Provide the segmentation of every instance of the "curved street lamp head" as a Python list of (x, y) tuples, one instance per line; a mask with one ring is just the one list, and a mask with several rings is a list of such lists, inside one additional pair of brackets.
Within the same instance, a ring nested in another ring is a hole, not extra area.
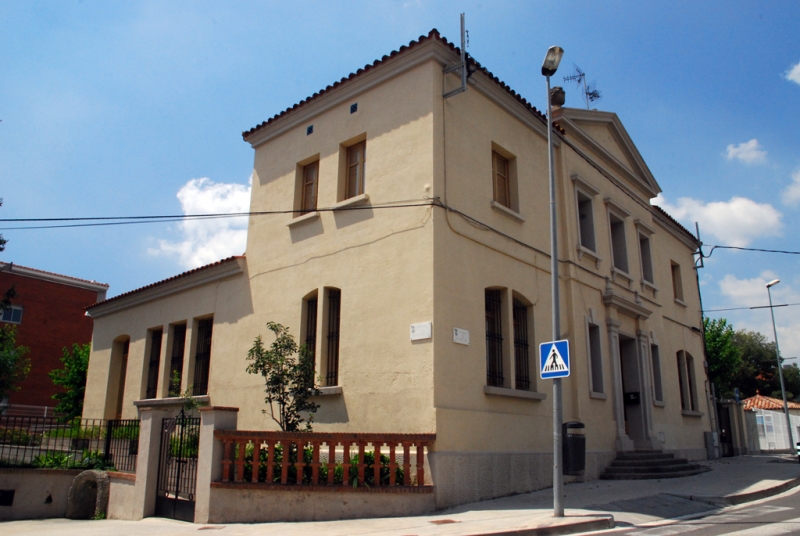
[(541, 71), (543, 76), (552, 76), (557, 70), (564, 52), (563, 48), (556, 46), (551, 46), (548, 50), (545, 58), (543, 62)]
[(770, 289), (769, 288), (779, 283), (780, 281), (780, 279), (775, 279), (766, 284), (766, 288)]

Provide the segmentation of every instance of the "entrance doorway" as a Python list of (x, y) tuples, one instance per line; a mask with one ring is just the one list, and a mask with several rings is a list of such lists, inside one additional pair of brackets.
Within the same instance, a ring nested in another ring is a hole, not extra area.
[(634, 445), (640, 448), (645, 446), (646, 434), (645, 418), (643, 408), (643, 389), (641, 368), (636, 339), (619, 334), (619, 351), (621, 366), (623, 404), (626, 434), (634, 441)]
[(193, 522), (195, 510), (195, 495), (200, 427), (200, 419), (186, 416), (182, 410), (176, 418), (165, 418), (162, 422), (162, 431), (156, 501), (155, 516)]

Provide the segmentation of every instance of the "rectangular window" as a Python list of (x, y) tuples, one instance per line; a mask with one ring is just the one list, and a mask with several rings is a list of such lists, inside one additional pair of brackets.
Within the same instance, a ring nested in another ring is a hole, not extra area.
[(326, 378), (326, 385), (331, 386), (338, 385), (339, 352), (340, 334), (341, 291), (336, 289), (330, 289), (328, 292), (328, 324), (327, 347)]
[(659, 347), (656, 345), (651, 345), (651, 360), (653, 379), (653, 389), (655, 402), (664, 402), (660, 363), (660, 358)]
[(588, 324), (589, 354), (591, 370), (591, 391), (597, 393), (604, 393), (603, 367), (602, 362), (601, 332), (599, 326), (592, 324)]
[(696, 398), (696, 384), (694, 370), (694, 361), (692, 356), (687, 353), (686, 356), (686, 375), (688, 384), (689, 400), (691, 411), (698, 411), (698, 406)]
[(363, 141), (347, 148), (347, 162), (346, 175), (347, 179), (345, 200), (363, 194), (365, 191), (365, 171), (366, 149), (366, 141)]
[(319, 173), (319, 161), (316, 161), (303, 167), (303, 181), (301, 197), (301, 213), (303, 214), (317, 210), (317, 205), (318, 177)]
[(680, 396), (681, 406), (682, 411), (687, 409), (686, 398), (685, 386), (686, 382), (685, 377), (685, 359), (684, 355), (681, 350), (677, 355), (678, 376)]
[(647, 282), (653, 284), (654, 280), (652, 265), (651, 251), (650, 244), (650, 238), (640, 233), (639, 240), (642, 274), (642, 279)]
[(8, 308), (2, 310), (2, 321), (8, 323), (21, 324), (23, 310), (22, 306), (12, 305)]
[(491, 386), (497, 386), (502, 387), (504, 383), (503, 372), (503, 356), (502, 317), (501, 313), (502, 307), (501, 290), (485, 290), (485, 308), (486, 342), (487, 377), (487, 384)]
[(169, 387), (168, 395), (171, 397), (178, 397), (181, 393), (181, 386), (183, 367), (183, 362), (185, 349), (186, 329), (186, 324), (182, 324), (173, 326), (173, 333), (172, 350), (170, 358), (170, 364)]
[(493, 150), (492, 155), (492, 164), (493, 178), (494, 200), (498, 203), (512, 209), (509, 160)]
[(611, 235), (611, 239), (613, 267), (626, 273), (629, 273), (628, 264), (624, 220), (611, 213), (609, 216)]
[(210, 368), (210, 354), (212, 339), (213, 317), (207, 319), (199, 320), (197, 324), (197, 332), (194, 371), (193, 396), (208, 395), (209, 376)]
[(119, 343), (115, 343), (115, 345), (120, 344), (120, 364), (119, 377), (115, 415), (115, 419), (119, 420), (121, 418), (123, 410), (124, 394), (126, 382), (127, 368), (129, 353), (129, 348), (130, 340), (127, 339)]
[(581, 246), (594, 252), (596, 252), (595, 234), (594, 229), (592, 199), (580, 192), (577, 192), (578, 214), (579, 219), (580, 241)]
[(680, 266), (672, 261), (671, 266), (672, 281), (673, 287), (674, 299), (676, 300), (683, 301), (683, 293)]
[(316, 355), (316, 341), (317, 319), (317, 311), (318, 301), (316, 296), (306, 300), (306, 326), (305, 345), (313, 362), (315, 363)]
[(528, 308), (521, 300), (514, 298), (513, 303), (514, 343), (515, 371), (515, 389), (530, 390), (531, 386), (529, 366), (529, 348), (528, 325)]
[(150, 399), (156, 398), (157, 394), (158, 378), (161, 350), (163, 331), (162, 329), (150, 330), (151, 343), (148, 368), (147, 383), (145, 398)]

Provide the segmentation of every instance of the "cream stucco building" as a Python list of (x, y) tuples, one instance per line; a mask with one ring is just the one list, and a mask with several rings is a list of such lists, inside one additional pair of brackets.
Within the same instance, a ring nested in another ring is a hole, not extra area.
[[(457, 49), (433, 31), (244, 133), (255, 154), (246, 255), (230, 258), (90, 306), (94, 331), (84, 418), (135, 418), (138, 406), (170, 403), (170, 376), (180, 374), (183, 386), (216, 405), (239, 407), (239, 430), (271, 429), (275, 426), (263, 413), (263, 379), (245, 373), (247, 351), (268, 320), (286, 325), (297, 338), (314, 349), (322, 391), (314, 431), (436, 433), (430, 453), (431, 476), (440, 506), (550, 486), (552, 479), (552, 381), (538, 379), (538, 344), (551, 338), (547, 130), (545, 117), (478, 63), (466, 91), (446, 99), (442, 94), (458, 85), (457, 76), (442, 72), (459, 58)], [(620, 450), (661, 448), (691, 459), (706, 458), (704, 432), (710, 431), (698, 288), (694, 270), (695, 237), (650, 201), (662, 191), (615, 113), (565, 108), (556, 111), (555, 160), (558, 192), (562, 336), (571, 343), (572, 375), (564, 381), (564, 420), (586, 422), (587, 478), (595, 478)]]

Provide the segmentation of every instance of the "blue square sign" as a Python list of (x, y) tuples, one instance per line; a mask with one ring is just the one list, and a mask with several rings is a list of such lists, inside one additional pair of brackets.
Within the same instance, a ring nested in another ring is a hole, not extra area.
[(540, 364), (540, 378), (545, 379), (561, 378), (570, 376), (569, 346), (568, 340), (559, 340), (539, 344)]

